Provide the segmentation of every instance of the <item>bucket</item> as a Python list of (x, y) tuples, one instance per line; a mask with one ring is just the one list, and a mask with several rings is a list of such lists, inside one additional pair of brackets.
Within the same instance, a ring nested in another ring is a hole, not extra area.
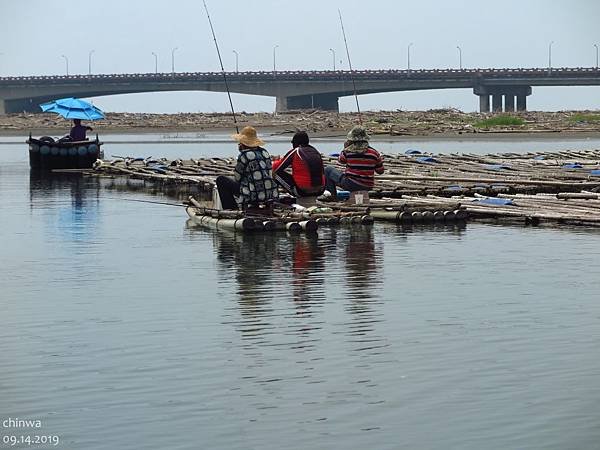
[(213, 208), (219, 210), (223, 210), (217, 186), (215, 186), (217, 185), (213, 186), (212, 198), (213, 204)]

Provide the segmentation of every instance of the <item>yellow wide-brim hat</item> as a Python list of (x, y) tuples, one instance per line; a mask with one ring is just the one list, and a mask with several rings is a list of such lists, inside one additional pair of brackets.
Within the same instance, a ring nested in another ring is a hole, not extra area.
[(265, 141), (263, 141), (257, 137), (257, 132), (255, 128), (249, 126), (245, 126), (240, 133), (232, 135), (232, 138), (236, 141), (249, 147), (257, 147), (263, 145)]

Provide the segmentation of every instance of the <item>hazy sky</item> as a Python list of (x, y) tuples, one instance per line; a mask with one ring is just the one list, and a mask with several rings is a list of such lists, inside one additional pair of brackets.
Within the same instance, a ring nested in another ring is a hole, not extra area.
[[(544, 67), (548, 66), (548, 47), (552, 40), (552, 67), (591, 67), (596, 65), (596, 44), (600, 45), (600, 2), (593, 0), (548, 1), (534, 0), (491, 2), (466, 0), (438, 1), (347, 0), (336, 2), (317, 0), (290, 1), (258, 0), (249, 1), (207, 0), (226, 70), (235, 69), (234, 49), (238, 52), (240, 70), (272, 70), (275, 44), (277, 69), (330, 69), (333, 65), (331, 47), (336, 51), (336, 67), (348, 68), (338, 14), (341, 8), (354, 69), (407, 68), (407, 45), (411, 43), (411, 69), (458, 67), (461, 46), (463, 68)], [(175, 71), (214, 71), (220, 69), (202, 0), (141, 1), (105, 0), (86, 2), (55, 0), (0, 0), (0, 75), (64, 74), (66, 55), (70, 74), (87, 74), (89, 52), (93, 49), (92, 68), (93, 73), (141, 73), (154, 71), (154, 51), (159, 57), (159, 71), (171, 72), (171, 51), (175, 46)], [(227, 94), (199, 92), (137, 94), (95, 98), (93, 103), (108, 111), (176, 112), (181, 111), (227, 111)], [(392, 109), (419, 110), (450, 106), (469, 111), (477, 110), (479, 100), (467, 89), (372, 94), (359, 97), (362, 109)], [(528, 102), (529, 110), (600, 109), (600, 87), (558, 88), (534, 88)], [(273, 98), (233, 94), (235, 109), (250, 111), (273, 111), (275, 102)], [(355, 110), (354, 99), (346, 97), (340, 100), (341, 110)]]

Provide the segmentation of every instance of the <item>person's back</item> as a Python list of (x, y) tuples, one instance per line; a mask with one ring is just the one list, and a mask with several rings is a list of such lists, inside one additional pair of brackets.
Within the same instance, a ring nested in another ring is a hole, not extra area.
[(348, 134), (344, 147), (338, 158), (339, 162), (345, 166), (344, 173), (332, 166), (325, 167), (326, 184), (327, 190), (332, 194), (332, 198), (336, 199), (336, 186), (339, 186), (348, 191), (353, 192), (372, 189), (374, 185), (374, 177), (375, 173), (382, 174), (384, 170), (382, 157), (377, 150), (373, 149), (368, 143), (369, 137), (365, 129), (361, 126), (355, 126)]
[(278, 190), (272, 175), (272, 165), (270, 156), (266, 149), (261, 147), (264, 143), (257, 135), (256, 129), (248, 126), (238, 133), (231, 136), (237, 142), (239, 152), (233, 178), (221, 175), (217, 177), (215, 183), (223, 209), (232, 210), (260, 204), (265, 203), (278, 197)]
[(74, 119), (74, 126), (70, 129), (69, 137), (74, 141), (82, 141), (87, 140), (86, 133), (89, 129), (91, 132), (92, 128), (91, 127), (82, 125), (80, 119)]
[[(293, 148), (281, 159), (274, 161), (273, 166), (273, 175), (275, 180), (286, 190), (294, 195), (303, 196), (318, 195), (323, 192), (325, 184), (324, 168), (321, 154), (314, 147), (309, 144), (309, 139), (306, 132), (299, 132), (294, 135), (292, 142)], [(291, 177), (285, 170), (290, 166), (292, 172)]]
[(348, 179), (367, 188), (372, 188), (374, 185), (374, 173), (382, 174), (384, 170), (381, 156), (378, 151), (369, 146), (365, 149), (361, 151), (352, 151), (345, 149), (340, 153), (339, 162), (347, 166), (344, 173)]
[(277, 187), (272, 177), (272, 165), (270, 156), (267, 150), (261, 147), (253, 147), (240, 150), (235, 170), (235, 180), (240, 183), (240, 197), (244, 205), (261, 203), (278, 197)]

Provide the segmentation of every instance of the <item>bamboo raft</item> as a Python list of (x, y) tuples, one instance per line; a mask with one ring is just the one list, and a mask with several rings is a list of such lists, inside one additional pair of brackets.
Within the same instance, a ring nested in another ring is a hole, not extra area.
[(263, 232), (286, 231), (292, 233), (315, 233), (320, 226), (333, 226), (341, 224), (350, 225), (372, 225), (374, 220), (368, 213), (368, 208), (358, 208), (353, 211), (338, 211), (319, 212), (317, 211), (330, 208), (317, 208), (314, 213), (309, 211), (297, 212), (287, 208), (275, 208), (265, 213), (219, 210), (205, 206), (192, 196), (188, 198), (189, 204), (186, 208), (186, 212), (194, 224), (217, 229), (225, 229), (240, 232)]
[[(579, 151), (488, 154), (489, 155), (464, 154), (432, 155), (412, 151), (411, 154), (384, 155), (386, 172), (376, 177), (376, 187), (369, 192), (370, 204), (356, 207), (374, 220), (385, 220), (403, 224), (450, 223), (467, 220), (511, 222), (527, 225), (558, 224), (600, 226), (600, 150)], [(212, 193), (216, 177), (220, 175), (232, 176), (235, 158), (213, 158), (182, 160), (157, 160), (137, 158), (120, 158), (112, 161), (97, 161), (94, 170), (85, 173), (96, 176), (144, 180), (162, 191), (204, 195)], [(344, 203), (325, 203), (338, 212), (353, 212), (352, 207)], [(207, 209), (195, 209), (195, 222), (199, 216), (215, 218)], [(337, 165), (336, 158), (324, 157), (325, 164)], [(304, 220), (321, 219), (319, 225), (326, 224), (330, 217), (309, 218)], [(301, 223), (302, 216), (295, 219)]]

